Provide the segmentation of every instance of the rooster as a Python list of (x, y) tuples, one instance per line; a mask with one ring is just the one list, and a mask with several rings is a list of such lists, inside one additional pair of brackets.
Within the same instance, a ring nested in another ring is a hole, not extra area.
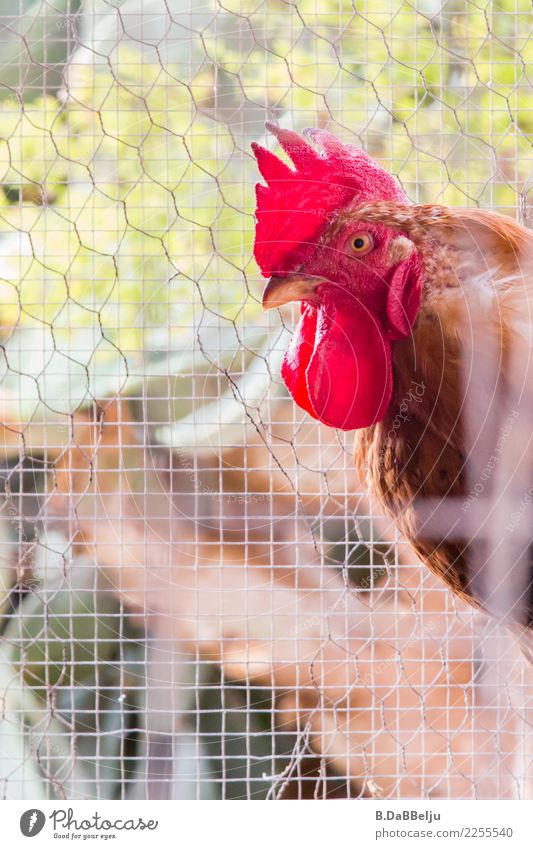
[[(411, 204), (400, 185), (361, 149), (343, 143), (325, 130), (306, 130), (305, 135), (267, 124), (293, 165), (256, 143), (252, 147), (264, 184), (258, 184), (254, 254), (263, 275), (269, 279), (263, 294), (264, 309), (280, 308), (292, 301), (301, 301), (301, 318), (282, 361), (281, 375), (293, 400), (312, 417), (333, 428), (357, 431), (355, 455), (357, 468), (367, 479), (375, 496), (423, 561), (457, 595), (526, 633), (533, 624), (533, 588), (529, 533), (533, 495), (531, 468), (531, 317), (533, 234), (506, 216), (485, 210)], [(519, 517), (515, 528), (509, 516)]]

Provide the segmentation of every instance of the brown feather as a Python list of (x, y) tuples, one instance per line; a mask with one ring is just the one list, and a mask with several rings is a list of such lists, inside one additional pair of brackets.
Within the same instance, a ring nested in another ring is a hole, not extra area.
[(498, 267), (502, 276), (521, 270), (525, 262), (530, 262), (533, 249), (533, 233), (521, 226), (511, 218), (492, 211), (473, 208), (450, 208), (433, 204), (421, 205), (400, 205), (385, 200), (361, 205), (349, 213), (349, 217), (383, 224), (391, 228), (403, 231), (420, 249), (427, 251), (429, 245), (442, 247), (444, 245), (456, 252), (454, 258), (459, 260), (460, 267), (471, 273)]

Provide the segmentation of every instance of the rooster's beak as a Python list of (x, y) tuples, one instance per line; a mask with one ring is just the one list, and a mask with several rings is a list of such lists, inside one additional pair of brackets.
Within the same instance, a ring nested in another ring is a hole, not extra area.
[(320, 284), (325, 282), (323, 278), (295, 273), (282, 277), (272, 276), (266, 285), (263, 294), (262, 303), (263, 309), (267, 310), (277, 308), (294, 301), (316, 301), (315, 291)]

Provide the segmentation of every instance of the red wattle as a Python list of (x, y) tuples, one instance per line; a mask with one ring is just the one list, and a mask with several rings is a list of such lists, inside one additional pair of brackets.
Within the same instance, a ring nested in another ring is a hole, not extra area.
[(358, 429), (370, 425), (382, 419), (391, 400), (392, 387), (391, 348), (379, 321), (356, 301), (340, 306), (328, 300), (317, 308), (307, 306), (283, 361), (282, 376), (296, 403), (324, 424), (344, 430)]
[(317, 322), (317, 310), (304, 302), (301, 307), (302, 311), (302, 316), (283, 358), (281, 369), (281, 375), (291, 395), (297, 404), (315, 418), (317, 418), (309, 398), (306, 380), (306, 370), (314, 350)]

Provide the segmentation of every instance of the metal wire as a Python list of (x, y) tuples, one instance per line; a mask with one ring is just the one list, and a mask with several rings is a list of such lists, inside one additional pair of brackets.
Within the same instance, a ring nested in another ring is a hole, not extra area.
[[(509, 636), (454, 597), (433, 578), (363, 490), (352, 464), (352, 438), (316, 425), (287, 398), (278, 373), (295, 315), (260, 312), (260, 275), (252, 259), (255, 168), (248, 143), (265, 139), (265, 117), (294, 128), (320, 125), (365, 148), (398, 178), (413, 201), (488, 207), (527, 219), (531, 168), (531, 8), (525, 0), (422, 2), (347, 3), (342, 0), (190, 3), (180, 0), (19, 2), (18, 11), (1, 4), (0, 251), (3, 468), (0, 677), (0, 792), (6, 798), (190, 798), (531, 797), (531, 672)], [(530, 526), (532, 492), (520, 484), (494, 528)], [(503, 419), (501, 456), (515, 466), (519, 431)], [(503, 460), (496, 486), (506, 490)], [(477, 509), (489, 509), (475, 489)]]

